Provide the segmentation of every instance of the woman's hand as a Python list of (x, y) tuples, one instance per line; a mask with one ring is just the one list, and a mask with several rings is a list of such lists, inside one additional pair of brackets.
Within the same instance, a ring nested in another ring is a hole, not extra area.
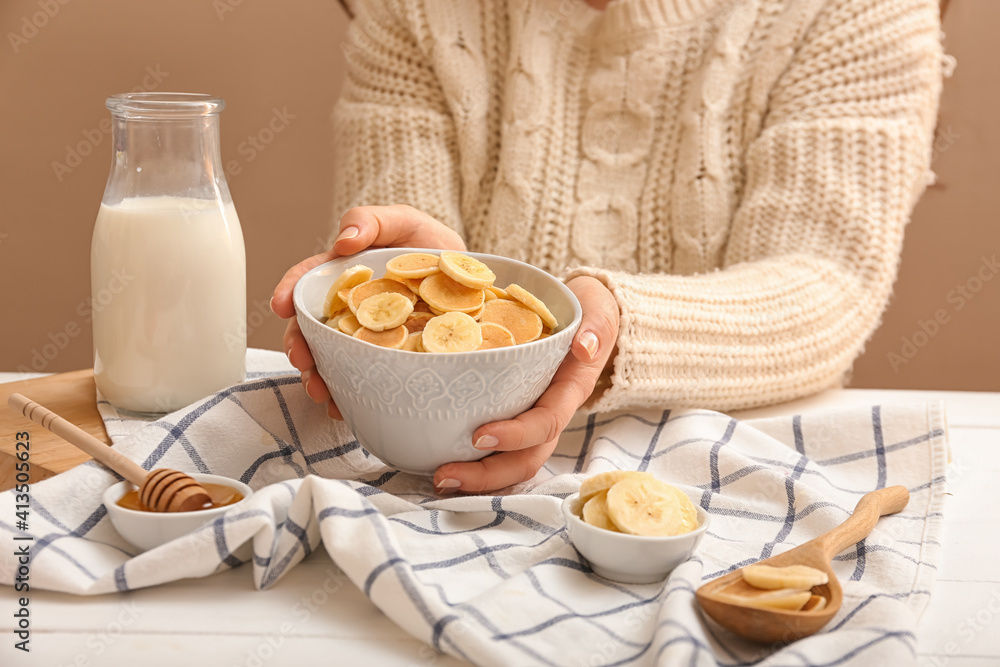
[(597, 278), (579, 277), (569, 281), (568, 286), (580, 301), (583, 312), (582, 321), (569, 353), (557, 371), (550, 385), (531, 409), (510, 420), (485, 424), (473, 434), (474, 444), (479, 449), (498, 452), (479, 461), (444, 464), (435, 472), (434, 483), (441, 492), (459, 491), (473, 493), (503, 488), (532, 478), (555, 449), (558, 438), (576, 411), (591, 395), (601, 374), (616, 348), (619, 326), (619, 306), (611, 293)]
[(407, 205), (357, 207), (349, 210), (341, 219), (338, 236), (332, 249), (304, 260), (287, 271), (275, 289), (270, 303), (272, 311), (282, 318), (289, 319), (283, 341), (284, 348), (291, 364), (302, 373), (301, 379), (307, 393), (316, 403), (326, 403), (330, 416), (340, 420), (341, 416), (325, 384), (316, 371), (314, 361), (296, 319), (292, 298), (293, 289), (299, 278), (314, 267), (340, 256), (351, 255), (370, 247), (418, 247), (465, 251), (465, 243), (457, 233), (428, 215)]

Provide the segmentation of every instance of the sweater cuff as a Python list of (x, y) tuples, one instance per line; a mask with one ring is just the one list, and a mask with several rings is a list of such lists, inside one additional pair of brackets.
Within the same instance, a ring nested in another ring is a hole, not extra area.
[(805, 255), (791, 255), (736, 265), (725, 270), (690, 276), (634, 274), (583, 266), (568, 270), (566, 279), (585, 275), (600, 280), (614, 295), (621, 312), (617, 350), (610, 381), (593, 394), (583, 407), (599, 412), (629, 408), (696, 407), (724, 411), (782, 402), (828, 388), (840, 382), (877, 320), (888, 294), (866, 287), (831, 261)]

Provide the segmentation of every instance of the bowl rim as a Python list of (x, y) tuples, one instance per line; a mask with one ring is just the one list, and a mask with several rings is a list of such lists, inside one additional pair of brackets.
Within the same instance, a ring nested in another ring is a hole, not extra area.
[[(552, 279), (553, 283), (568, 299), (573, 311), (573, 319), (550, 336), (500, 350), (516, 349), (531, 345), (546, 343), (553, 344), (564, 337), (573, 336), (582, 320), (582, 307), (576, 296), (563, 281), (540, 268), (519, 260), (498, 255), (468, 251), (459, 251), (464, 254), (482, 261), (497, 259), (514, 264), (532, 271), (537, 271)], [(365, 255), (382, 251), (392, 251), (398, 253), (420, 252), (438, 254), (446, 250), (429, 248), (389, 247), (367, 248), (352, 255), (343, 255), (323, 263), (309, 270), (298, 279), (293, 289), (293, 305), (298, 317), (304, 316), (317, 326), (327, 326), (312, 315), (303, 302), (302, 295), (306, 281), (333, 263), (355, 258), (360, 264)], [(481, 355), (498, 352), (498, 348), (448, 353), (418, 352), (381, 347), (368, 342), (345, 335), (344, 338), (357, 344), (394, 352), (398, 352), (425, 357), (429, 355), (445, 356), (449, 358), (460, 358), (470, 355)], [(382, 262), (382, 271), (386, 270)]]
[(588, 524), (571, 511), (571, 507), (579, 498), (579, 492), (574, 492), (563, 500), (561, 506), (568, 528), (571, 523), (596, 535), (601, 535), (600, 539), (618, 540), (638, 544), (662, 544), (680, 543), (702, 535), (706, 532), (711, 522), (711, 515), (700, 505), (695, 503), (700, 525), (691, 531), (677, 535), (669, 536), (642, 536), (610, 531), (599, 527)]
[(153, 520), (168, 521), (178, 520), (196, 516), (201, 517), (218, 514), (240, 505), (253, 496), (254, 490), (242, 481), (233, 479), (222, 475), (206, 473), (184, 473), (193, 477), (196, 481), (214, 483), (218, 479), (220, 484), (233, 483), (238, 485), (237, 490), (243, 493), (243, 498), (235, 503), (210, 509), (184, 512), (152, 512), (135, 510), (120, 506), (116, 503), (127, 491), (120, 493), (114, 498), (109, 500), (110, 496), (115, 489), (122, 487), (131, 490), (135, 485), (127, 479), (120, 480), (104, 490), (102, 494), (102, 501), (108, 513), (119, 512), (124, 516), (139, 517), (155, 516), (160, 518)]

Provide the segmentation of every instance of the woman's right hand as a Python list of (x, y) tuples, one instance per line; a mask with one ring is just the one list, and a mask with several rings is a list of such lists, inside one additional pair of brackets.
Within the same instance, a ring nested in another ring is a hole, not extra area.
[(339, 234), (332, 249), (304, 260), (287, 271), (275, 289), (270, 304), (272, 311), (280, 317), (289, 320), (284, 336), (283, 345), (290, 362), (301, 372), (302, 382), (308, 395), (316, 402), (327, 404), (329, 416), (340, 419), (341, 415), (322, 379), (316, 371), (314, 361), (296, 320), (292, 297), (293, 288), (301, 276), (313, 268), (337, 257), (351, 255), (371, 247), (414, 247), (464, 251), (465, 243), (456, 232), (425, 213), (405, 205), (356, 207), (346, 212), (340, 221)]

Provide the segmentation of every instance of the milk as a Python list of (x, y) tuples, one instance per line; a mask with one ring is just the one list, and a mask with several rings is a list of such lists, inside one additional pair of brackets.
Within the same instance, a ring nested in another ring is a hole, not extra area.
[(91, 251), (91, 276), (96, 384), (102, 395), (116, 407), (136, 412), (161, 413), (176, 410), (245, 378), (246, 326), (246, 282), (245, 251), (240, 224), (233, 204), (213, 200), (160, 196), (128, 198), (113, 206), (101, 205), (96, 222)]

